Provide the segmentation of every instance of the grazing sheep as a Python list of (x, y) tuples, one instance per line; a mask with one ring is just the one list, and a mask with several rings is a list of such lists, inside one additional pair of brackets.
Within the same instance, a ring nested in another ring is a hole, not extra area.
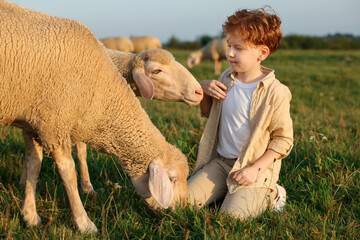
[(134, 47), (134, 51), (135, 53), (139, 53), (145, 50), (153, 48), (162, 48), (162, 45), (159, 39), (153, 36), (139, 36), (135, 37), (132, 37), (131, 39), (133, 43)]
[[(97, 228), (89, 218), (83, 206), (78, 192), (75, 165), (71, 155), (71, 146), (79, 142), (83, 142), (100, 151), (116, 157), (124, 169), (129, 175), (138, 193), (144, 198), (153, 197), (164, 209), (179, 201), (185, 203), (187, 195), (186, 179), (188, 175), (188, 167), (186, 158), (179, 149), (167, 142), (160, 132), (153, 124), (125, 80), (118, 72), (102, 44), (87, 27), (72, 20), (56, 17), (24, 8), (12, 3), (0, 0), (0, 35), (3, 39), (0, 43), (0, 125), (12, 125), (23, 129), (24, 138), (29, 138), (35, 147), (40, 146), (52, 155), (64, 184), (69, 200), (75, 222), (81, 232), (96, 232)], [(27, 171), (25, 195), (22, 212), (28, 225), (40, 225), (40, 219), (37, 214), (35, 200), (36, 183), (41, 165), (41, 156), (32, 156), (26, 159)]]
[(226, 59), (226, 52), (227, 44), (226, 39), (214, 39), (211, 41), (202, 48), (201, 49), (191, 53), (188, 58), (187, 61), (187, 65), (190, 69), (191, 68), (196, 65), (198, 65), (201, 61), (206, 60), (210, 60), (214, 62), (214, 73), (218, 75), (221, 73), (221, 61), (225, 59)]
[[(109, 55), (118, 70), (131, 86), (133, 90), (138, 96), (142, 96), (146, 99), (151, 99), (151, 95), (152, 91), (147, 90), (152, 87), (145, 88), (149, 83), (154, 85), (154, 99), (169, 101), (181, 101), (191, 105), (199, 104), (202, 99), (202, 89), (200, 85), (187, 69), (175, 60), (171, 53), (162, 49), (151, 49), (144, 51), (139, 54), (125, 53), (119, 51), (107, 49)], [(82, 191), (89, 194), (96, 195), (90, 180), (86, 158), (87, 154), (86, 144), (80, 142), (76, 144), (76, 151), (79, 164), (81, 184)], [(40, 146), (36, 148), (27, 148), (25, 156), (42, 156), (42, 150)], [(25, 185), (26, 173), (26, 164), (20, 181), (21, 185)], [(25, 138), (25, 146), (32, 146), (31, 139)], [(140, 91), (138, 86), (141, 86)]]
[(105, 47), (109, 49), (122, 51), (123, 52), (134, 52), (134, 46), (132, 42), (129, 38), (119, 36), (121, 37), (110, 37), (102, 39), (101, 40)]

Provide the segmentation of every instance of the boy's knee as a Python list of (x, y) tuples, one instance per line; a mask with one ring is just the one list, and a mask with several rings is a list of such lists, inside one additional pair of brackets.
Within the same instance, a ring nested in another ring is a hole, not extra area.
[(222, 212), (227, 214), (228, 215), (232, 217), (240, 220), (241, 221), (245, 220), (250, 218), (250, 214), (246, 212), (242, 209), (230, 209), (225, 208), (221, 209)]
[(189, 185), (188, 188), (188, 204), (197, 208), (202, 208), (204, 206), (204, 202), (198, 197), (199, 193), (199, 191), (198, 191)]
[(241, 221), (253, 219), (257, 217), (262, 214), (263, 210), (262, 209), (258, 209), (254, 210), (255, 209), (237, 208), (222, 208), (221, 211), (222, 211), (234, 218), (241, 220)]

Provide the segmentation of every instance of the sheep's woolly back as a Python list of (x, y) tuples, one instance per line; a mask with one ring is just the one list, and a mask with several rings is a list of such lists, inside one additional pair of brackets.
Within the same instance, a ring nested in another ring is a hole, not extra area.
[(155, 48), (162, 48), (162, 45), (159, 39), (153, 36), (139, 36), (131, 38), (132, 41), (134, 46), (134, 51), (135, 53), (139, 53), (145, 50)]
[(132, 42), (129, 38), (123, 37), (109, 37), (107, 38), (101, 39), (101, 41), (104, 45), (107, 48), (120, 51), (127, 52), (132, 52), (134, 51), (134, 47)]
[[(144, 174), (147, 170), (150, 162), (160, 157), (164, 164), (187, 164), (186, 157), (177, 149), (166, 141), (160, 132), (153, 124), (125, 80), (118, 72), (102, 44), (86, 26), (72, 20), (55, 17), (20, 7), (15, 4), (0, 0), (0, 35), (2, 40), (0, 44), (0, 125), (9, 124), (32, 131), (38, 136), (45, 150), (50, 151), (60, 146), (68, 147), (77, 142), (84, 142), (96, 149), (114, 156), (119, 159), (127, 172), (132, 176)], [(174, 159), (180, 162), (166, 162)]]

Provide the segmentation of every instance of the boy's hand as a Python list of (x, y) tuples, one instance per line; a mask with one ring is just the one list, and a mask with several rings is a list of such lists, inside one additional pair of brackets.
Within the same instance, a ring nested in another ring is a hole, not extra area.
[(205, 94), (213, 98), (218, 99), (225, 99), (226, 95), (227, 87), (219, 81), (215, 80), (203, 80), (200, 84)]
[(259, 173), (259, 169), (257, 169), (253, 167), (249, 166), (251, 167), (246, 167), (234, 173), (232, 178), (236, 181), (237, 181), (239, 185), (248, 186), (254, 184)]

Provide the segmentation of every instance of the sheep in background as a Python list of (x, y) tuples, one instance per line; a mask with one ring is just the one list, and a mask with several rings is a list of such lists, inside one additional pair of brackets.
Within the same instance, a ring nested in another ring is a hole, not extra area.
[(210, 60), (214, 62), (214, 73), (218, 75), (221, 73), (221, 61), (225, 59), (226, 59), (226, 52), (227, 44), (226, 39), (218, 39), (216, 38), (211, 41), (202, 48), (201, 49), (191, 53), (188, 58), (187, 61), (187, 65), (190, 69), (191, 68), (196, 65), (197, 65), (202, 61), (206, 60)]
[(132, 42), (129, 38), (120, 36), (121, 37), (110, 37), (102, 39), (101, 40), (105, 47), (109, 49), (122, 51), (123, 52), (134, 52), (134, 46)]
[[(201, 86), (186, 68), (176, 61), (171, 53), (163, 49), (151, 49), (144, 51), (139, 54), (126, 53), (115, 50), (107, 49), (107, 52), (118, 70), (121, 74), (131, 86), (136, 95), (141, 96), (148, 100), (152, 98), (152, 93), (154, 93), (154, 99), (178, 102), (184, 102), (189, 105), (198, 105), (202, 99), (203, 95)], [(81, 188), (84, 193), (96, 195), (90, 180), (86, 158), (87, 154), (86, 144), (80, 142), (76, 144), (76, 150), (80, 173), (81, 184)], [(30, 139), (25, 137), (25, 146), (31, 146), (26, 148), (25, 159), (28, 156), (42, 156), (42, 150), (41, 146), (35, 146)], [(23, 173), (20, 182), (21, 185), (25, 185), (26, 173), (26, 165), (24, 165)]]
[[(89, 218), (83, 206), (78, 192), (75, 165), (71, 155), (71, 145), (81, 142), (88, 144), (99, 151), (109, 154), (117, 158), (124, 169), (129, 175), (138, 193), (144, 198), (153, 197), (162, 207), (166, 208), (179, 201), (186, 204), (188, 167), (186, 157), (179, 149), (167, 142), (160, 132), (153, 124), (125, 80), (118, 72), (102, 44), (87, 27), (72, 20), (52, 16), (27, 9), (6, 1), (0, 1), (0, 34), (2, 38), (0, 45), (0, 82), (0, 125), (11, 125), (21, 128), (25, 136), (38, 146), (42, 147), (52, 155), (64, 184), (69, 200), (75, 222), (81, 232), (96, 232), (97, 228)], [(37, 214), (35, 200), (36, 183), (42, 161), (36, 155), (26, 159), (27, 167), (25, 197), (22, 210), (27, 225), (40, 225), (40, 218)]]
[(145, 50), (153, 48), (162, 48), (162, 45), (159, 39), (153, 36), (139, 36), (135, 37), (132, 37), (131, 40), (133, 43), (134, 47), (134, 51), (135, 53), (139, 53)]

